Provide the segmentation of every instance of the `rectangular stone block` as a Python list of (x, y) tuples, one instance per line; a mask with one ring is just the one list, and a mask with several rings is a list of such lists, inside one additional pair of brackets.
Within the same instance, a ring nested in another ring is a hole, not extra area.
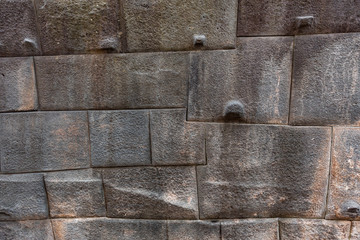
[[(39, 219), (43, 219), (48, 217), (47, 199), (43, 179), (43, 175), (39, 174), (19, 174), (15, 175), (0, 175), (0, 187), (1, 191), (0, 206), (0, 220), (18, 220)], [(0, 235), (6, 233), (1, 233), (2, 231), (0, 226)]]
[(23, 58), (0, 58), (0, 87), (1, 91), (0, 98), (0, 112), (11, 111), (19, 111), (32, 110), (37, 109), (38, 105), (36, 88), (35, 81), (33, 58), (29, 57)]
[(350, 224), (352, 224), (351, 229), (351, 237), (348, 239), (352, 240), (356, 240), (360, 239), (360, 222), (356, 221), (354, 221)]
[(98, 167), (111, 166), (123, 166), (146, 165), (151, 165), (150, 153), (149, 120), (149, 111), (138, 110), (140, 111), (93, 111), (89, 112), (91, 151), (92, 166)]
[(140, 54), (131, 54), (79, 55), (48, 57), (36, 57), (35, 60), (41, 109), (51, 110), (102, 109), (154, 108), (162, 108), (185, 107), (187, 100), (187, 88), (189, 61), (189, 56), (185, 53), (142, 53)]
[(56, 55), (74, 53), (103, 52), (117, 52), (122, 50), (121, 41), (123, 37), (123, 33), (121, 29), (120, 18), (120, 8), (117, 0), (35, 0), (37, 14), (37, 18), (41, 40), (43, 52), (48, 55)]
[(0, 239), (7, 240), (19, 240), (23, 239), (30, 240), (53, 240), (54, 238), (51, 225), (50, 220), (32, 220), (28, 221), (16, 221), (0, 222)]
[(327, 180), (329, 172), (331, 129), (322, 127), (299, 127), (263, 125), (215, 124), (209, 124), (207, 130), (207, 166), (197, 166), (198, 171), (200, 219), (226, 218), (285, 217), (305, 217), (312, 218), (324, 216), (327, 188)]
[(32, 0), (0, 0), (0, 27), (1, 31), (0, 40), (0, 56), (20, 56), (37, 55), (41, 54), (41, 48), (39, 39), (37, 31), (35, 15), (35, 9)]
[(294, 57), (294, 67), (290, 116), (290, 123), (296, 125), (360, 125), (360, 89), (358, 86), (360, 83), (360, 76), (358, 72), (360, 67), (359, 54), (360, 34), (336, 34), (332, 35), (325, 35), (303, 36), (296, 37)]
[(144, 1), (140, 2), (136, 0), (124, 0), (123, 3), (125, 20), (127, 32), (127, 43), (129, 52), (144, 51), (166, 51), (198, 49), (216, 49), (235, 48), (236, 22), (237, 0), (229, 0), (225, 1), (217, 0), (198, 1), (186, 0), (181, 1), (177, 0)]
[(90, 166), (87, 116), (86, 112), (28, 112), (26, 113), (12, 113), (0, 114), (0, 149), (1, 171), (6, 172), (18, 172), (43, 171), (69, 169), (85, 168)]
[(198, 164), (206, 164), (205, 153), (205, 128), (203, 124), (199, 123), (192, 123), (186, 122), (186, 109), (173, 109), (171, 110), (151, 110), (150, 115), (151, 127), (150, 125), (151, 133), (152, 159), (152, 163), (156, 165), (175, 165)]
[(103, 175), (107, 208), (107, 217), (132, 218), (157, 219), (195, 219), (198, 215), (198, 204), (196, 184), (196, 175), (194, 167), (139, 167), (135, 168), (129, 168), (109, 169), (103, 170)]
[(200, 221), (168, 221), (168, 240), (220, 240), (220, 222)]
[(251, 123), (263, 123), (286, 124), (288, 120), (288, 114), (291, 76), (292, 54), (293, 38), (289, 37), (269, 37), (265, 38), (238, 38), (237, 42), (238, 46), (237, 50), (221, 51), (197, 52), (191, 54), (191, 75), (189, 87), (188, 120), (201, 121), (237, 121)]

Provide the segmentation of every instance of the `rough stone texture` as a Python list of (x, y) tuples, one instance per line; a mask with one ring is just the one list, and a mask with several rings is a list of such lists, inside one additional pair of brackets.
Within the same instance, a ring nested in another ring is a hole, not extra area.
[(133, 220), (98, 218), (92, 218), (90, 219), (62, 219), (52, 220), (54, 232), (56, 240), (105, 240), (109, 239), (126, 240), (166, 240), (166, 221)]
[(292, 91), (292, 98), (290, 114), (290, 123), (297, 125), (360, 125), (360, 89), (358, 86), (360, 82), (359, 68), (360, 68), (359, 60), (360, 34), (336, 34), (330, 35), (300, 36), (296, 37)]
[(360, 148), (359, 144), (360, 140), (360, 128), (341, 128), (335, 127), (334, 132), (332, 158), (330, 179), (330, 183), (327, 214), (326, 219), (337, 219), (360, 220), (360, 183), (359, 179), (360, 175), (359, 173), (360, 167)]
[(41, 109), (53, 110), (78, 109), (115, 109), (128, 108), (185, 107), (187, 99), (187, 95), (186, 91), (188, 78), (189, 58), (187, 53), (142, 53), (138, 54), (94, 55), (82, 55), (47, 57), (36, 57), (35, 59), (39, 92)]
[[(124, 16), (126, 24), (127, 34), (127, 43), (129, 52), (140, 51), (158, 51), (177, 50), (202, 49), (235, 48), (235, 43), (237, 0), (229, 0), (225, 1), (219, 0), (202, 0), (198, 1), (190, 0), (164, 0), (150, 1), (126, 0), (123, 2), (124, 8)], [(206, 38), (203, 45), (193, 45), (197, 35), (204, 35)]]
[(72, 169), (89, 167), (90, 163), (89, 154), (89, 145), (87, 119), (86, 112), (30, 112), (26, 113), (8, 113), (0, 115), (0, 149), (1, 171), (6, 172), (18, 172), (41, 171), (67, 169)]
[(279, 220), (280, 232), (280, 239), (285, 240), (294, 240), (315, 239), (338, 240), (349, 240), (351, 221), (330, 221), (318, 219), (283, 219)]
[(89, 111), (90, 131), (92, 166), (98, 167), (105, 166), (122, 166), (147, 165), (151, 164), (150, 153), (149, 124), (149, 111)]
[(346, 1), (330, 0), (322, 1), (312, 0), (304, 1), (282, 0), (268, 0), (264, 1), (244, 0), (239, 0), (238, 25), (238, 36), (271, 35), (284, 35), (303, 34), (326, 33), (330, 33), (353, 32), (360, 31), (360, 16), (358, 11), (360, 7), (360, 2), (356, 1)]
[(234, 120), (251, 123), (287, 123), (288, 119), (288, 112), (291, 76), (291, 66), (293, 38), (289, 37), (267, 37), (265, 38), (238, 38), (238, 46), (237, 50), (226, 51), (228, 50), (193, 53), (191, 55), (191, 74), (189, 94), (188, 115), (188, 120), (207, 121), (225, 121)]
[(138, 167), (135, 168), (107, 169), (103, 171), (103, 175), (105, 191), (105, 198), (107, 202), (107, 217), (159, 219), (194, 219), (198, 216), (197, 193), (196, 186), (195, 167)]
[(35, 80), (33, 59), (30, 57), (25, 58), (0, 58), (0, 87), (1, 91), (0, 98), (0, 112), (5, 111), (17, 111), (32, 110), (37, 109), (37, 94), (35, 84)]
[(240, 239), (253, 240), (278, 240), (278, 219), (247, 219), (245, 220), (233, 220), (225, 221), (221, 222), (221, 226), (222, 240), (236, 240)]
[(330, 128), (320, 127), (299, 127), (260, 125), (214, 124), (209, 124), (207, 132), (207, 166), (198, 166), (200, 218), (234, 218), (257, 217), (322, 217), (324, 213), (330, 155)]
[(19, 240), (23, 239), (30, 240), (52, 240), (54, 239), (51, 225), (50, 220), (34, 220), (32, 221), (20, 221), (16, 222), (14, 221), (4, 222), (0, 222), (0, 239), (7, 240), (14, 240), (18, 239)]
[(39, 39), (37, 32), (34, 6), (32, 0), (0, 0), (0, 56), (15, 56), (36, 55), (41, 54), (41, 49)]
[[(47, 201), (42, 174), (18, 174), (16, 175), (0, 175), (0, 187), (1, 191), (0, 206), (0, 220), (17, 220), (40, 219), (48, 218), (48, 212)], [(2, 231), (0, 226), (0, 237)]]
[(151, 127), (152, 163), (159, 165), (174, 165), (197, 164), (206, 164), (205, 153), (205, 128), (203, 124), (197, 123), (190, 123), (186, 122), (186, 109), (181, 109), (179, 110), (154, 110), (150, 111)]
[(120, 29), (120, 22), (119, 5), (117, 0), (35, 0), (40, 35), (44, 54), (57, 54), (80, 53), (101, 51), (106, 52), (118, 52), (121, 48), (121, 43), (120, 39), (123, 34)]
[(350, 240), (356, 240), (360, 239), (360, 222), (356, 222), (354, 221), (350, 224), (352, 224), (351, 231), (351, 235)]
[(200, 221), (168, 221), (168, 240), (220, 240), (220, 222)]
[(64, 172), (48, 173), (45, 177), (45, 181), (48, 198), (51, 217), (100, 217), (106, 215), (104, 195), (101, 175), (98, 173), (93, 173), (91, 169), (87, 170), (81, 170)]

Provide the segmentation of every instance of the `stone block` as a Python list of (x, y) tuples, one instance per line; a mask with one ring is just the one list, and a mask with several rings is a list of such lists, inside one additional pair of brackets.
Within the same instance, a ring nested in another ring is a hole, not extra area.
[(348, 239), (352, 240), (356, 240), (360, 239), (360, 222), (356, 221), (354, 221), (350, 224), (352, 224), (351, 229), (351, 237)]
[(220, 240), (220, 222), (200, 221), (182, 221), (176, 220), (178, 221), (168, 221), (168, 240)]
[(265, 38), (238, 38), (238, 46), (237, 50), (226, 50), (202, 52), (196, 52), (191, 54), (191, 75), (189, 87), (188, 120), (203, 121), (237, 121), (251, 123), (263, 123), (286, 124), (288, 121), (289, 101), (291, 77), (292, 53), (293, 37), (267, 37)]
[(37, 98), (34, 69), (33, 58), (29, 57), (24, 58), (0, 58), (0, 87), (1, 91), (0, 100), (0, 112), (9, 111), (19, 111), (32, 110), (37, 109), (38, 105)]
[(358, 73), (360, 66), (359, 58), (360, 34), (334, 34), (328, 35), (300, 36), (296, 38), (294, 57), (294, 66), (290, 115), (290, 123), (296, 125), (360, 125), (360, 88), (356, 86), (360, 85), (360, 76)]
[(54, 238), (51, 225), (50, 220), (31, 220), (27, 221), (16, 221), (0, 222), (0, 239), (7, 240), (19, 240), (23, 239), (30, 240), (54, 240)]
[(203, 124), (199, 123), (192, 123), (186, 122), (186, 109), (174, 109), (172, 110), (151, 110), (150, 114), (151, 130), (152, 159), (152, 163), (156, 165), (175, 165), (198, 164), (206, 164), (205, 153), (205, 128)]
[(137, 167), (131, 168), (107, 169), (103, 171), (103, 175), (107, 208), (107, 217), (132, 218), (157, 219), (195, 219), (198, 215), (198, 211), (195, 167)]
[(199, 186), (200, 219), (213, 218), (298, 217), (316, 218), (324, 216), (329, 170), (331, 129), (324, 127), (298, 127), (266, 125), (213, 124), (209, 124), (207, 130), (207, 166), (197, 166)]
[(150, 155), (149, 112), (147, 111), (140, 110), (138, 111), (93, 111), (89, 112), (91, 151), (92, 166), (98, 167), (111, 166), (122, 166), (145, 165), (150, 165), (151, 163)]
[(86, 112), (29, 112), (25, 113), (8, 113), (0, 115), (0, 132), (2, 133), (0, 137), (0, 149), (1, 171), (6, 172), (18, 172), (41, 171), (70, 169), (85, 168), (90, 166), (87, 116)]
[(186, 107), (187, 98), (187, 88), (189, 61), (189, 56), (185, 53), (141, 53), (139, 54), (127, 54), (83, 55), (36, 57), (35, 60), (41, 109), (53, 110), (100, 109), (156, 108)]
[[(43, 219), (48, 217), (47, 199), (43, 179), (43, 175), (39, 174), (19, 174), (15, 175), (0, 175), (0, 187), (1, 191), (0, 206), (0, 220), (18, 220), (39, 219)], [(1, 226), (0, 229), (0, 235), (6, 233), (1, 233)]]

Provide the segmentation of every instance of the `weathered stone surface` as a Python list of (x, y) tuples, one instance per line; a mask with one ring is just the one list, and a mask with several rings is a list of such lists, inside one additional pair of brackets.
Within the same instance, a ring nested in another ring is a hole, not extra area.
[(189, 94), (188, 120), (209, 121), (237, 121), (253, 123), (287, 123), (288, 119), (288, 113), (291, 76), (291, 66), (293, 38), (289, 37), (269, 37), (265, 38), (238, 38), (238, 49), (229, 51), (216, 51), (191, 53), (191, 74)]
[(330, 128), (320, 127), (300, 127), (261, 125), (215, 124), (209, 124), (207, 131), (207, 166), (198, 166), (200, 218), (233, 218), (256, 217), (322, 217), (324, 213), (330, 157)]
[(46, 174), (45, 179), (46, 189), (47, 191), (51, 217), (100, 217), (106, 215), (104, 195), (101, 176), (99, 173), (93, 173), (91, 169), (87, 170), (82, 170), (50, 173)]
[(315, 239), (338, 240), (345, 240), (349, 239), (351, 221), (331, 221), (316, 219), (279, 219), (280, 233), (280, 239), (285, 240), (292, 240)]
[(87, 118), (86, 112), (29, 112), (27, 113), (8, 113), (0, 115), (0, 149), (1, 171), (6, 172), (17, 172), (40, 171), (67, 169), (85, 168), (90, 166)]
[(352, 224), (351, 229), (351, 235), (350, 240), (356, 240), (360, 239), (360, 222), (356, 221), (354, 221), (350, 224)]
[(37, 94), (35, 84), (35, 80), (33, 60), (30, 56), (26, 58), (0, 58), (0, 87), (1, 91), (0, 98), (0, 111), (16, 111), (33, 110), (37, 108)]
[(92, 218), (88, 219), (84, 219), (60, 219), (52, 220), (54, 232), (56, 240), (74, 240), (72, 239), (83, 240), (114, 239), (121, 240), (147, 240), (151, 239), (162, 240), (166, 240), (166, 221), (134, 220), (115, 219), (99, 218)]
[(195, 219), (198, 215), (195, 167), (138, 167), (133, 168), (107, 169), (103, 171), (104, 184), (105, 190), (105, 198), (107, 202), (107, 216), (110, 217), (155, 219)]
[(35, 0), (37, 13), (37, 17), (42, 45), (44, 54), (57, 54), (80, 53), (100, 51), (118, 52), (121, 48), (121, 41), (122, 33), (120, 29), (120, 22), (119, 5), (117, 0)]
[(159, 165), (170, 165), (201, 164), (206, 164), (205, 153), (205, 127), (200, 123), (190, 123), (186, 122), (186, 109), (174, 109), (172, 110), (154, 110), (150, 111), (151, 127), (152, 163)]
[(187, 88), (189, 61), (189, 56), (185, 53), (142, 53), (140, 54), (92, 55), (81, 55), (46, 57), (36, 57), (35, 59), (41, 108), (51, 110), (80, 109), (115, 109), (128, 108), (185, 107), (187, 99)]
[[(138, 51), (155, 51), (201, 49), (235, 48), (237, 0), (229, 0), (225, 1), (217, 0), (200, 1), (186, 0), (168, 0), (148, 1), (126, 0), (123, 2), (124, 8), (124, 14), (127, 32), (127, 43), (129, 52)], [(202, 34), (205, 39), (202, 44), (197, 44), (196, 39)]]
[(28, 221), (21, 221), (15, 222), (17, 221), (0, 222), (0, 239), (7, 240), (19, 240), (23, 239), (30, 240), (53, 240), (54, 238), (51, 225), (50, 220), (32, 220)]
[(360, 181), (359, 179), (360, 175), (359, 171), (360, 165), (360, 148), (359, 144), (360, 140), (360, 128), (346, 128), (336, 127), (334, 130), (333, 144), (332, 159), (330, 177), (330, 183), (328, 201), (327, 207), (328, 206), (326, 218), (329, 219), (339, 219), (360, 220)]
[(331, 35), (300, 36), (296, 38), (295, 50), (294, 57), (294, 68), (292, 90), (292, 97), (290, 113), (290, 123), (297, 125), (332, 125), (337, 124), (356, 125), (360, 125), (360, 89), (358, 86), (360, 83), (360, 76), (358, 72), (360, 67), (359, 57), (360, 53), (359, 49), (360, 45), (360, 34), (337, 34)]
[(35, 11), (34, 6), (32, 0), (0, 0), (0, 56), (15, 56), (36, 55), (41, 54), (41, 49), (36, 27)]
[(89, 112), (90, 129), (91, 151), (92, 166), (98, 167), (105, 166), (122, 166), (147, 165), (151, 164), (150, 153), (149, 124), (149, 112), (140, 110), (138, 111), (93, 111)]
[[(1, 191), (0, 206), (0, 220), (16, 220), (39, 219), (43, 219), (48, 217), (48, 212), (47, 201), (42, 174), (18, 174), (16, 175), (0, 175), (0, 187)], [(0, 228), (0, 235), (1, 233), (1, 226)]]
[(247, 219), (245, 220), (233, 220), (225, 221), (221, 222), (221, 226), (222, 240), (236, 240), (240, 239), (253, 240), (278, 240), (278, 219)]
[(255, 1), (251, 0), (239, 0), (238, 25), (238, 36), (271, 35), (284, 35), (303, 34), (326, 33), (330, 33), (353, 32), (360, 31), (360, 17), (358, 13), (360, 6), (360, 2), (356, 1), (342, 1), (334, 0), (318, 1), (314, 0), (306, 1), (278, 0)]
[(168, 240), (220, 240), (220, 222), (200, 221), (168, 221)]

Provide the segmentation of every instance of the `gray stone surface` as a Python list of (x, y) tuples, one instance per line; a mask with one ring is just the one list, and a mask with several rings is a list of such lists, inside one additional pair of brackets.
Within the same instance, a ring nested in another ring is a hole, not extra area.
[(53, 240), (54, 238), (51, 225), (50, 220), (31, 220), (27, 221), (16, 221), (0, 222), (0, 239), (7, 240), (25, 240), (23, 239), (30, 240)]
[(123, 166), (146, 165), (151, 165), (150, 153), (149, 120), (149, 111), (137, 110), (139, 111), (89, 111), (90, 131), (92, 166), (98, 167), (111, 166)]
[(203, 219), (208, 218), (240, 218), (263, 217), (323, 217), (325, 208), (327, 184), (327, 179), (329, 172), (331, 128), (322, 127), (299, 127), (263, 125), (215, 124), (209, 124), (207, 131), (207, 166), (198, 166), (200, 217)]
[[(0, 206), (0, 220), (17, 220), (40, 219), (48, 218), (48, 211), (46, 194), (43, 179), (43, 175), (39, 174), (18, 174), (16, 175), (0, 175), (0, 187), (1, 191)], [(2, 234), (0, 229), (0, 235)]]
[[(162, 51), (175, 50), (235, 48), (236, 22), (237, 0), (229, 0), (225, 1), (217, 0), (198, 1), (188, 0), (166, 0), (150, 1), (124, 0), (123, 3), (127, 34), (127, 43), (129, 52), (140, 51)], [(194, 39), (197, 35), (202, 35), (206, 38), (203, 45), (194, 46)]]
[(35, 79), (33, 59), (34, 58), (28, 57), (24, 58), (0, 58), (0, 87), (1, 91), (0, 98), (0, 112), (5, 111), (17, 111), (32, 110), (37, 109), (38, 104), (37, 101), (37, 94), (35, 84)]
[(350, 224), (352, 224), (351, 229), (351, 238), (350, 236), (349, 240), (359, 240), (360, 238), (360, 222), (356, 221), (354, 221)]
[(86, 112), (28, 112), (26, 113), (10, 113), (0, 114), (0, 149), (1, 171), (6, 172), (19, 172), (40, 171), (69, 169), (85, 168), (90, 166), (87, 116)]
[(189, 61), (189, 56), (185, 53), (142, 53), (138, 54), (86, 55), (58, 56), (54, 57), (36, 57), (35, 60), (41, 109), (53, 110), (78, 109), (111, 109), (134, 108), (158, 108), (185, 107), (187, 99), (187, 88)]
[(328, 35), (300, 36), (296, 38), (294, 57), (294, 68), (292, 90), (292, 97), (290, 113), (290, 123), (297, 125), (360, 125), (360, 89), (358, 86), (360, 82), (359, 67), (360, 69), (359, 58), (360, 34), (334, 34)]
[(220, 222), (200, 221), (168, 221), (168, 240), (220, 240)]
[(159, 219), (195, 219), (198, 215), (198, 211), (195, 167), (138, 167), (134, 168), (129, 168), (109, 169), (103, 170), (103, 175), (107, 208), (107, 217), (132, 218)]
[(174, 109), (172, 110), (151, 110), (150, 114), (151, 130), (152, 161), (154, 165), (175, 165), (198, 164), (206, 164), (205, 153), (205, 128), (203, 124), (199, 123), (192, 123), (186, 122), (186, 109)]
[(268, 37), (264, 38), (237, 38), (238, 47), (237, 50), (230, 50), (199, 52), (191, 53), (191, 75), (189, 87), (188, 120), (205, 121), (237, 121), (251, 123), (277, 123), (286, 124), (288, 120), (288, 114), (291, 74), (291, 69), (293, 38), (289, 37)]

